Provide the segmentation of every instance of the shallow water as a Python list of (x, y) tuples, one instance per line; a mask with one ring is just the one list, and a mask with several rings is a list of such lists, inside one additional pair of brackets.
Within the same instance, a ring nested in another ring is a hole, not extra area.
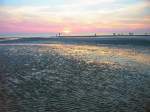
[(118, 45), (109, 46), (80, 45), (52, 44), (40, 44), (36, 45), (0, 45), (0, 100), (0, 110), (5, 112), (46, 112), (44, 111), (52, 112), (140, 112), (144, 111), (145, 105), (148, 105), (150, 101), (150, 52), (149, 47), (140, 46)]

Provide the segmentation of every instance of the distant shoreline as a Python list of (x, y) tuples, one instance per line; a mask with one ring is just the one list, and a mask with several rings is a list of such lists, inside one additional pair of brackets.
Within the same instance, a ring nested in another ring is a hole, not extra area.
[(13, 36), (9, 35), (9, 36), (4, 35), (0, 35), (0, 40), (5, 40), (7, 38), (29, 38), (27, 37), (32, 38), (38, 38), (36, 37), (43, 38), (60, 38), (67, 37), (65, 38), (70, 37), (74, 38), (78, 37), (82, 37), (80, 38), (85, 37), (89, 37), (87, 38), (94, 37), (98, 37), (96, 38), (101, 37), (115, 37), (113, 38), (118, 37), (137, 37), (141, 36), (150, 37), (150, 35), (145, 35), (144, 34), (142, 35), (143, 34), (139, 35), (134, 34), (136, 35), (61, 35), (59, 36), (53, 35), (41, 36), (43, 35), (39, 36), (41, 35), (37, 36), (38, 35), (34, 36), (35, 35), (31, 36), (25, 35), (24, 36), (20, 35), (14, 35), (16, 36), (12, 35)]
[(62, 35), (60, 36), (54, 36), (57, 37), (124, 37), (129, 36), (127, 37), (132, 36), (130, 37), (137, 36), (150, 36), (150, 35), (95, 35), (97, 36), (93, 35), (69, 35), (71, 36), (67, 35), (63, 35), (65, 36)]

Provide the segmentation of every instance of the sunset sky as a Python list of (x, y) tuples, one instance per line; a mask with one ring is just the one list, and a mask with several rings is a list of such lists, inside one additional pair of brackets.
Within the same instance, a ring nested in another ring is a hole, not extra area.
[(140, 33), (150, 32), (150, 0), (0, 0), (0, 33), (56, 33), (61, 32), (65, 34), (89, 34), (93, 33), (104, 34), (110, 34), (114, 32), (119, 32), (124, 33), (131, 31), (131, 32)]

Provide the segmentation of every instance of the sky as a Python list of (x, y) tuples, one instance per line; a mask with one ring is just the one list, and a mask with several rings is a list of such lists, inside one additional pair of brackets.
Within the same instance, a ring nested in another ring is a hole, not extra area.
[(0, 34), (7, 33), (56, 33), (60, 32), (63, 34), (95, 34), (93, 33), (102, 34), (112, 34), (113, 32), (120, 33), (134, 32), (138, 34), (144, 33), (146, 32), (150, 32), (150, 0), (0, 0)]

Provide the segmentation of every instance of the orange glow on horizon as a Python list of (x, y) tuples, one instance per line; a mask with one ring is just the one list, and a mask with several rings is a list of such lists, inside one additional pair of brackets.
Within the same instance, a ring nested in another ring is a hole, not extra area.
[(64, 30), (62, 32), (65, 34), (70, 34), (71, 32), (72, 31), (68, 28), (64, 28)]

